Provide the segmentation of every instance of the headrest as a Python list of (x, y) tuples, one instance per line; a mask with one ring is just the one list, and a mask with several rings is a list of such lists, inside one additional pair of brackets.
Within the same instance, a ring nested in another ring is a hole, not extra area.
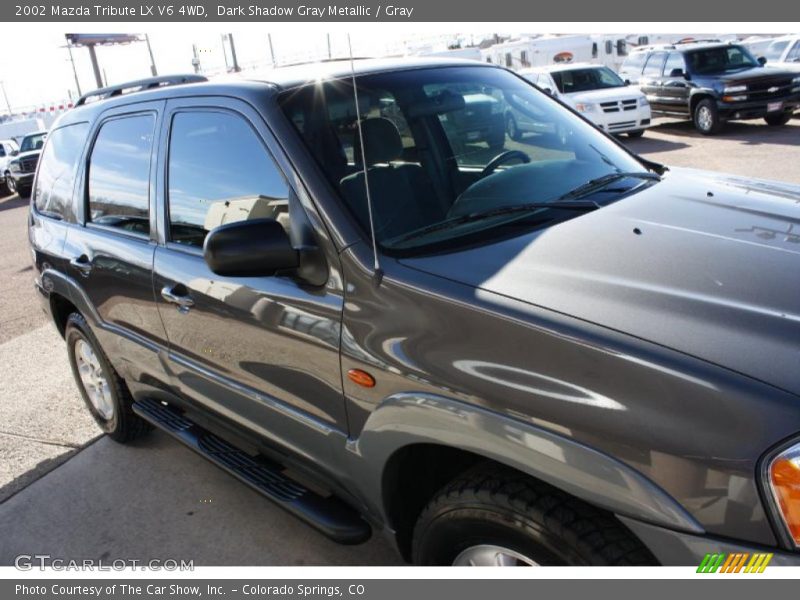
[[(369, 118), (362, 120), (361, 125), (364, 143), (367, 166), (393, 161), (401, 157), (403, 149), (402, 140), (398, 129), (390, 119), (382, 118)], [(356, 131), (355, 156), (355, 162), (360, 165), (362, 161), (359, 133)]]

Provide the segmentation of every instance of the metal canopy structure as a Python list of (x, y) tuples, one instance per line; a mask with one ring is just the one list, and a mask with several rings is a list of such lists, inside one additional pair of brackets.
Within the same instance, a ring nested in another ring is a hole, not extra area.
[[(150, 68), (153, 77), (157, 76), (157, 72), (152, 51), (150, 45), (148, 36), (145, 34), (87, 34), (69, 33), (65, 35), (71, 55), (71, 49), (77, 47), (84, 47), (88, 50), (91, 61), (96, 84), (98, 88), (104, 87), (104, 83), (97, 57), (96, 46), (107, 46), (120, 45), (141, 42), (146, 42), (151, 63)], [(78, 91), (80, 95), (80, 86)]]

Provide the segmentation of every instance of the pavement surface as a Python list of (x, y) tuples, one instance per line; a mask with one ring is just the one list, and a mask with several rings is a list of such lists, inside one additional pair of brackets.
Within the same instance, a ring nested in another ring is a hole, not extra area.
[[(28, 201), (13, 196), (0, 199), (0, 377), (3, 398), (0, 404), (0, 565), (12, 564), (15, 555), (41, 553), (61, 558), (143, 559), (162, 558), (194, 560), (196, 565), (281, 565), (398, 564), (401, 560), (380, 536), (360, 546), (348, 547), (334, 544), (163, 434), (155, 433), (127, 447), (100, 436), (73, 383), (63, 342), (41, 311), (33, 287), (26, 228)], [(635, 152), (668, 165), (702, 168), (740, 175), (800, 183), (800, 119), (783, 128), (766, 127), (762, 122), (730, 123), (720, 136), (706, 137), (697, 133), (688, 122), (660, 121), (639, 140), (622, 139)]]

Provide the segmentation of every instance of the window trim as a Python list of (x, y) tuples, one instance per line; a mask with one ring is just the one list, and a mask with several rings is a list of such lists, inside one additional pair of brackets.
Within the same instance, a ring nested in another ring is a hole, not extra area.
[[(153, 167), (153, 158), (156, 147), (160, 123), (159, 118), (159, 113), (154, 107), (121, 113), (113, 113), (103, 118), (98, 120), (90, 138), (90, 142), (83, 163), (83, 191), (78, 215), (82, 226), (88, 229), (95, 229), (103, 231), (113, 232), (124, 237), (150, 241), (152, 237), (153, 187), (152, 183)], [(100, 133), (104, 125), (111, 121), (140, 117), (147, 115), (153, 115), (153, 136), (150, 150), (147, 181), (148, 187), (147, 205), (148, 219), (150, 223), (149, 232), (144, 234), (106, 225), (95, 223), (89, 219), (90, 190), (89, 183), (91, 159)]]
[(161, 221), (163, 228), (163, 246), (168, 249), (183, 252), (187, 254), (203, 257), (203, 248), (179, 243), (171, 240), (169, 165), (172, 146), (171, 139), (176, 115), (184, 113), (211, 113), (228, 114), (242, 119), (251, 130), (280, 175), (285, 183), (287, 190), (287, 199), (290, 203), (296, 192), (280, 163), (270, 149), (267, 142), (249, 118), (240, 111), (224, 106), (216, 106), (204, 104), (191, 105), (186, 104), (167, 111), (165, 115), (167, 122), (164, 128), (165, 132), (165, 148), (162, 173), (163, 171), (163, 217)]

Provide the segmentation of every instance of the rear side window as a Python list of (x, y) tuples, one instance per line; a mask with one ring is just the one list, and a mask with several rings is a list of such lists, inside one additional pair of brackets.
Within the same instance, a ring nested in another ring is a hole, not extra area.
[(274, 218), (288, 230), (288, 187), (281, 173), (253, 128), (239, 115), (223, 112), (179, 112), (172, 120), (168, 166), (168, 192), (170, 241), (184, 245), (202, 247), (206, 235), (211, 229), (226, 223), (259, 218)]
[(89, 164), (88, 188), (89, 208), (88, 218), (92, 223), (121, 229), (145, 235), (149, 233), (149, 182), (151, 151), (153, 143), (155, 118), (151, 113), (109, 120), (102, 125), (95, 142)]
[(663, 52), (658, 52), (652, 54), (646, 63), (643, 74), (648, 75), (661, 75), (664, 62), (667, 54)]
[(682, 54), (678, 52), (671, 52), (668, 57), (664, 67), (663, 72), (665, 76), (670, 77), (673, 71), (679, 69), (685, 72), (685, 62)]
[(38, 167), (36, 187), (33, 194), (34, 206), (39, 213), (51, 217), (72, 220), (71, 200), (74, 187), (76, 171), (83, 148), (87, 138), (89, 127), (88, 123), (80, 123), (59, 128), (51, 132)]
[(621, 71), (636, 73), (641, 73), (642, 71), (647, 54), (643, 52), (639, 52), (631, 55), (626, 58), (622, 66)]

